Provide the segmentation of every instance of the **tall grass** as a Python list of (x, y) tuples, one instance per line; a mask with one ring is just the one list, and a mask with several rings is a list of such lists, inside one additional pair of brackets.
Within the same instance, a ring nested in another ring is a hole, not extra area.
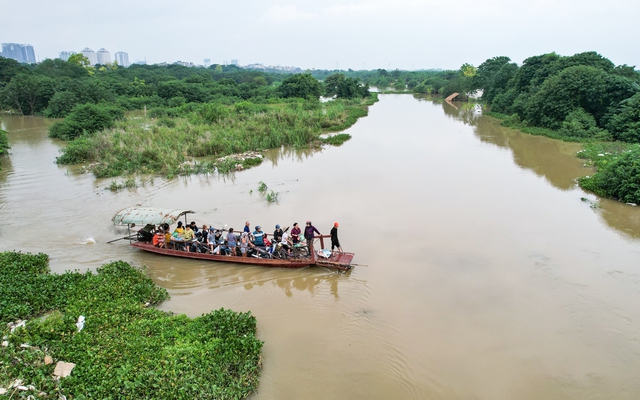
[(168, 176), (211, 171), (218, 169), (222, 172), (229, 169), (226, 164), (218, 166), (216, 160), (227, 155), (249, 151), (257, 151), (284, 146), (304, 147), (320, 141), (319, 137), (322, 133), (342, 130), (355, 123), (358, 118), (367, 115), (367, 103), (358, 101), (346, 101), (338, 100), (325, 103), (313, 103), (301, 101), (264, 105), (254, 105), (249, 102), (236, 103), (233, 107), (219, 104), (186, 104), (176, 108), (156, 109), (151, 113), (158, 118), (147, 119), (133, 118), (117, 122), (114, 128), (96, 133), (91, 137), (84, 136), (70, 142), (57, 159), (58, 164), (93, 163), (92, 170), (97, 177), (112, 177), (134, 173), (164, 174)]

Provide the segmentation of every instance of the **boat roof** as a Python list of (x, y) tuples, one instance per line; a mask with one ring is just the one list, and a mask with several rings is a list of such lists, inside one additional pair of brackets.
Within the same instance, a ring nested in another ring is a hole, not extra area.
[(151, 207), (135, 206), (130, 207), (127, 207), (119, 211), (113, 216), (112, 221), (117, 225), (126, 225), (130, 224), (143, 225), (149, 224), (158, 225), (166, 223), (170, 225), (175, 223), (180, 217), (186, 214), (196, 213), (190, 210), (176, 209), (167, 209)]

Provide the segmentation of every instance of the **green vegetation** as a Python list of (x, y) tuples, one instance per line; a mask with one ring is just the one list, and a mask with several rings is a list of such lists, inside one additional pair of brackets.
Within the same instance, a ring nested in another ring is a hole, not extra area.
[(594, 52), (588, 52), (566, 57), (553, 53), (530, 57), (519, 67), (507, 57), (498, 57), (487, 60), (479, 66), (473, 80), (473, 88), (484, 90), (482, 99), (490, 105), (492, 111), (511, 116), (511, 120), (520, 122), (524, 126), (543, 128), (555, 131), (557, 136), (572, 140), (616, 140), (632, 142), (638, 142), (637, 128), (640, 124), (640, 74), (631, 67), (625, 65), (615, 67), (611, 61)]
[[(13, 381), (20, 380), (30, 390), (11, 394), (17, 396), (84, 398), (186, 398), (239, 399), (248, 397), (257, 387), (261, 362), (260, 355), (262, 343), (255, 338), (256, 320), (250, 313), (238, 313), (221, 309), (191, 320), (183, 315), (174, 316), (146, 306), (160, 303), (168, 297), (167, 292), (157, 286), (140, 271), (121, 261), (106, 264), (98, 269), (97, 274), (70, 272), (60, 275), (48, 274), (48, 256), (5, 252), (0, 254), (0, 329), (8, 344), (0, 349), (0, 387), (8, 388)], [(59, 360), (76, 364), (70, 376), (58, 380), (53, 377), (54, 366)], [(11, 333), (7, 324), (18, 319), (30, 319), (25, 326)], [(86, 319), (82, 330), (78, 331), (76, 322), (81, 314)], [(51, 357), (54, 363), (47, 364), (44, 357)]]
[(10, 146), (7, 132), (1, 129), (0, 130), (0, 156), (7, 155), (10, 148)]
[(578, 181), (583, 189), (592, 191), (600, 196), (612, 198), (627, 203), (640, 204), (640, 144), (632, 144), (621, 142), (597, 142), (585, 144), (585, 150), (579, 153), (579, 157), (588, 160), (588, 164), (596, 168), (597, 172), (591, 176), (582, 178)]
[[(324, 132), (341, 130), (353, 124), (359, 117), (367, 115), (367, 106), (370, 100), (338, 100), (322, 103), (315, 100), (292, 99), (285, 103), (267, 104), (255, 104), (245, 101), (229, 105), (217, 103), (189, 103), (173, 108), (164, 107), (151, 109), (148, 115), (158, 117), (154, 119), (132, 118), (114, 122), (113, 128), (91, 134), (87, 132), (69, 143), (57, 160), (59, 164), (93, 163), (91, 169), (97, 177), (110, 177), (138, 173), (160, 173), (170, 177), (183, 174), (213, 171), (226, 172), (236, 168), (235, 160), (216, 161), (222, 157), (233, 154), (287, 146), (303, 147), (320, 141), (319, 136)], [(240, 163), (244, 168), (261, 163), (262, 159), (246, 159)], [(167, 125), (167, 117), (173, 122)]]
[(349, 99), (370, 97), (369, 87), (367, 84), (361, 85), (358, 78), (350, 78), (341, 73), (336, 73), (327, 77), (324, 81), (325, 91), (325, 95), (329, 97), (335, 96), (338, 98), (344, 98)]
[(114, 192), (117, 192), (126, 189), (131, 189), (139, 187), (134, 178), (128, 178), (123, 181), (119, 183), (114, 180), (111, 183), (108, 188), (110, 190)]
[(262, 194), (263, 194), (267, 191), (268, 187), (265, 182), (261, 181), (259, 182), (258, 191)]
[(66, 118), (62, 121), (56, 122), (50, 129), (49, 136), (53, 138), (57, 138), (65, 140), (72, 140), (82, 135), (90, 135), (96, 132), (113, 127), (116, 120), (120, 120), (124, 118), (124, 112), (121, 108), (98, 105), (87, 103), (87, 104), (75, 106)]
[(492, 115), (502, 119), (502, 124), (516, 128), (528, 133), (548, 136), (553, 138), (570, 141), (587, 142), (586, 151), (579, 154), (598, 170), (593, 176), (580, 179), (580, 186), (603, 196), (631, 203), (640, 203), (639, 159), (640, 127), (640, 73), (627, 65), (616, 66), (609, 60), (594, 52), (586, 52), (567, 57), (553, 53), (527, 58), (521, 67), (511, 63), (509, 57), (496, 57), (486, 61), (478, 67), (476, 75), (472, 79), (473, 88), (483, 90), (482, 99), (491, 106)]
[[(300, 147), (343, 142), (344, 137), (330, 141), (321, 141), (320, 134), (346, 129), (367, 114), (367, 107), (377, 101), (377, 97), (356, 79), (337, 74), (328, 80), (334, 86), (329, 89), (310, 74), (286, 75), (245, 70), (235, 66), (215, 65), (209, 68), (189, 68), (177, 65), (161, 66), (132, 66), (124, 69), (114, 65), (90, 67), (85, 57), (78, 55), (68, 62), (60, 60), (46, 60), (36, 65), (24, 65), (0, 57), (0, 109), (14, 113), (64, 118), (50, 128), (50, 137), (70, 141), (56, 162), (60, 164), (92, 163), (89, 168), (98, 177), (111, 177), (140, 173), (163, 174), (169, 177), (184, 174), (215, 171), (222, 173), (245, 168), (262, 163), (262, 158), (230, 158), (226, 156), (246, 152), (286, 146)], [(336, 100), (323, 103), (318, 98), (327, 91), (338, 96)], [(124, 110), (144, 110), (144, 117), (137, 113), (125, 120)], [(111, 187), (121, 190), (117, 183)]]
[[(347, 97), (352, 93), (368, 90), (368, 86), (375, 86), (383, 93), (403, 93), (436, 94), (448, 95), (456, 91), (464, 94), (467, 90), (462, 85), (470, 86), (469, 82), (471, 78), (466, 78), (462, 69), (455, 71), (430, 70), (414, 71), (403, 71), (397, 70), (389, 71), (382, 69), (367, 71), (337, 71), (316, 70), (312, 73), (314, 77), (324, 80), (326, 94), (341, 97), (339, 92), (345, 93)], [(340, 89), (341, 79), (338, 75), (342, 75), (344, 80)], [(395, 90), (385, 90), (391, 87)], [(354, 87), (358, 85), (358, 90)]]

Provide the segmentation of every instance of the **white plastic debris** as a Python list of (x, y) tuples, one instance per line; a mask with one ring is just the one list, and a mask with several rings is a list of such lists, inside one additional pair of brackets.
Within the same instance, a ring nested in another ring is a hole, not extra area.
[(32, 347), (28, 344), (26, 344), (24, 343), (19, 346), (22, 348), (28, 348)]
[(0, 395), (3, 395), (7, 393), (9, 391), (5, 388), (0, 388)]
[(15, 330), (16, 329), (20, 327), (24, 327), (26, 323), (26, 320), (19, 320), (15, 322), (16, 323), (11, 322), (6, 325), (10, 328), (10, 332), (13, 333)]
[(6, 340), (5, 339), (2, 343), (2, 347), (8, 347), (8, 341)]
[(80, 315), (76, 324), (77, 328), (78, 328), (78, 332), (82, 331), (83, 327), (84, 329), (85, 317), (82, 315)]
[(71, 372), (76, 365), (75, 363), (68, 363), (63, 361), (59, 361), (56, 365), (55, 369), (53, 374), (55, 377), (62, 378), (69, 376)]

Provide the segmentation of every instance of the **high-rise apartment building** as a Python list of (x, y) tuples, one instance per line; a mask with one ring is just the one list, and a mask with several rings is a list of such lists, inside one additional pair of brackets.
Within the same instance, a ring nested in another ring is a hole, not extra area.
[(89, 60), (89, 64), (93, 66), (93, 65), (97, 64), (97, 58), (96, 53), (92, 50), (90, 48), (86, 47), (80, 52)]
[(130, 65), (129, 59), (128, 57), (128, 53), (119, 51), (121, 52), (115, 52), (115, 60), (117, 63), (119, 65), (126, 68)]
[(232, 59), (231, 61), (231, 65), (235, 65), (238, 66), (239, 64), (237, 59)]
[(61, 51), (59, 54), (59, 58), (64, 61), (68, 61), (69, 57), (74, 54), (76, 54), (76, 52), (65, 51)]
[(14, 43), (2, 43), (2, 56), (6, 58), (10, 58), (15, 60), (21, 63), (36, 63), (35, 52), (33, 46), (29, 45), (20, 44)]
[(104, 48), (102, 48), (98, 50), (97, 55), (97, 64), (104, 65), (112, 63), (110, 52)]

